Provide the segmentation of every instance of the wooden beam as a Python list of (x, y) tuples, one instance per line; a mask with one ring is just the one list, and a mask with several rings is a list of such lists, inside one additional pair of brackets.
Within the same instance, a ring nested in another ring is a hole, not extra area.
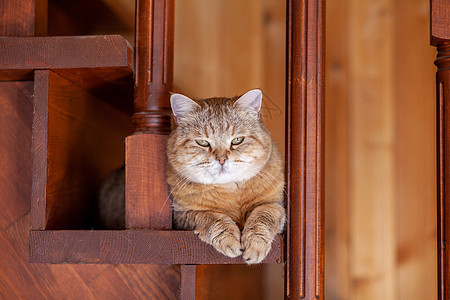
[(308, 1), (289, 0), (288, 4), (287, 77), (287, 126), (286, 167), (288, 202), (287, 254), (286, 261), (286, 288), (285, 297), (291, 299), (324, 299), (324, 253), (323, 192), (324, 188), (323, 181), (324, 120), (323, 110), (324, 92), (324, 1), (320, 0)]
[[(31, 230), (30, 235), (30, 262), (49, 263), (95, 263), (160, 264), (241, 264), (245, 263), (242, 257), (230, 258), (219, 253), (211, 246), (201, 241), (193, 231), (122, 230), (111, 231), (93, 230)], [(281, 236), (277, 235), (272, 244), (272, 248), (263, 263), (281, 263), (283, 250), (282, 246), (283, 242)]]

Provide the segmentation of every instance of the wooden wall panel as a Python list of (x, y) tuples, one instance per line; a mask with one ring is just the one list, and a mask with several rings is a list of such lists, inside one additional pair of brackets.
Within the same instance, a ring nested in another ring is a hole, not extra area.
[(327, 126), (326, 139), (326, 287), (327, 299), (436, 299), (436, 201), (434, 68), (432, 64), (436, 53), (429, 45), (429, 2), (425, 0), (378, 1), (328, 0), (327, 5), (327, 31), (326, 122)]
[(429, 2), (422, 0), (405, 0), (396, 1), (395, 10), (396, 14), (395, 23), (395, 54), (393, 67), (395, 88), (394, 94), (395, 102), (395, 177), (396, 259), (396, 275), (397, 299), (437, 299), (436, 232), (436, 146), (435, 71), (433, 63), (436, 56), (435, 48), (429, 46)]

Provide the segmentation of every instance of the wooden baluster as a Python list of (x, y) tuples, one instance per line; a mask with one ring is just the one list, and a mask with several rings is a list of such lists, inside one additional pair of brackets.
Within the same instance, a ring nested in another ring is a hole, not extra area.
[(174, 0), (138, 0), (136, 7), (136, 67), (134, 113), (132, 119), (136, 129), (134, 135), (127, 137), (126, 142), (126, 228), (171, 229), (171, 208), (165, 178), (165, 151), (167, 136), (171, 128), (171, 117), (169, 99), (172, 86), (173, 54)]
[(437, 243), (438, 271), (438, 299), (445, 300), (449, 298), (450, 280), (449, 252), (450, 234), (450, 127), (450, 46), (450, 2), (446, 0), (431, 0), (431, 41), (432, 45), (436, 46), (438, 51), (435, 64), (438, 68), (436, 75), (437, 116), (437, 146), (438, 160), (437, 164), (438, 174), (438, 222), (437, 226), (438, 230)]
[(323, 175), (323, 139), (324, 121), (323, 117), (324, 51), (323, 47), (324, 27), (324, 0), (307, 1), (291, 0), (288, 2), (287, 75), (287, 144), (286, 149), (287, 169), (288, 216), (285, 287), (285, 299), (324, 299), (324, 285), (323, 210)]

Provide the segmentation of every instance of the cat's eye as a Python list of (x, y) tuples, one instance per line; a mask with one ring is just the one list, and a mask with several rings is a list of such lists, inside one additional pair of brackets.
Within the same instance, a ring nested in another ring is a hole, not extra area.
[(201, 146), (206, 147), (210, 146), (209, 142), (208, 142), (205, 140), (196, 140), (196, 143)]
[(244, 139), (244, 137), (236, 137), (238, 138), (234, 138), (231, 142), (232, 145), (238, 145), (242, 143)]

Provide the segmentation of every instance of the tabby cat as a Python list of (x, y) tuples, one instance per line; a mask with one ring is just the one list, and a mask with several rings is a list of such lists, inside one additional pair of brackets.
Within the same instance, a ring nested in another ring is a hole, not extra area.
[(212, 98), (201, 100), (194, 100), (180, 94), (173, 94), (170, 100), (176, 124), (169, 137), (167, 151), (168, 160), (167, 169), (167, 180), (173, 201), (174, 219), (175, 226), (180, 229), (194, 230), (202, 241), (212, 245), (216, 250), (230, 257), (242, 256), (248, 264), (260, 263), (264, 259), (271, 248), (271, 244), (276, 234), (282, 231), (285, 221), (285, 211), (283, 205), (284, 180), (282, 159), (260, 117), (262, 94), (260, 90), (254, 89), (239, 97), (229, 98)]

